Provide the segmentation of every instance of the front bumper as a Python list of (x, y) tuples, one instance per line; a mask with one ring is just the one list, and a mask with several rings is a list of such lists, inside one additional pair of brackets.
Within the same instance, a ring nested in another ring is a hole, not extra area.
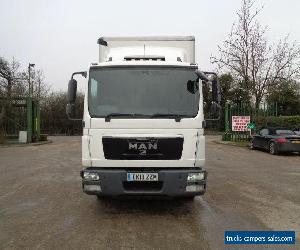
[(277, 150), (280, 152), (300, 152), (300, 144), (298, 143), (294, 143), (289, 142), (285, 143), (277, 143)]
[[(180, 169), (114, 169), (92, 168), (88, 168), (80, 172), (82, 178), (85, 171), (96, 172), (99, 176), (99, 180), (94, 181), (82, 179), (82, 186), (84, 192), (91, 195), (108, 196), (158, 196), (181, 197), (189, 197), (197, 195), (204, 195), (206, 188), (207, 172), (200, 168)], [(127, 172), (134, 173), (132, 172), (141, 173), (143, 172), (148, 173), (158, 173), (158, 181), (152, 182), (145, 182), (127, 181)], [(204, 180), (193, 182), (187, 182), (187, 177), (189, 173), (200, 173), (198, 172), (204, 173)], [(94, 187), (98, 187), (97, 191), (93, 190), (91, 191), (90, 185)], [(191, 186), (193, 185), (198, 187), (196, 192)]]

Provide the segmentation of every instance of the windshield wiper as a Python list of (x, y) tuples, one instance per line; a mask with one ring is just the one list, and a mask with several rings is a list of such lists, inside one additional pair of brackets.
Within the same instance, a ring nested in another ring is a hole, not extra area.
[(176, 122), (180, 122), (180, 120), (184, 117), (189, 117), (188, 115), (182, 114), (167, 114), (161, 113), (157, 113), (152, 115), (149, 117), (154, 118), (174, 118)]
[(147, 116), (142, 114), (128, 113), (112, 113), (105, 116), (105, 122), (110, 122), (111, 118), (116, 117), (128, 117), (132, 118), (141, 117), (145, 117)]

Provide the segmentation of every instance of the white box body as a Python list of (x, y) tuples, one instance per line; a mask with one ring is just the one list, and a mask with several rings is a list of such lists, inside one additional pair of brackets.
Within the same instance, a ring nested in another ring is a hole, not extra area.
[(103, 62), (114, 61), (124, 61), (125, 57), (136, 56), (136, 55), (140, 56), (144, 55), (145, 57), (149, 56), (153, 56), (164, 57), (166, 61), (178, 61), (191, 63), (195, 63), (195, 38), (192, 36), (154, 36), (152, 37), (102, 37), (98, 39), (99, 49), (99, 63)]

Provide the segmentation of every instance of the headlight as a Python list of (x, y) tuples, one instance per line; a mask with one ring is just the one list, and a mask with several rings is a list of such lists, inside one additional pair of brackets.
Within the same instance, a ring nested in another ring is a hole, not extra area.
[(204, 172), (200, 172), (198, 173), (188, 173), (187, 180), (187, 182), (195, 182), (204, 180), (205, 176), (205, 173)]
[(94, 181), (98, 180), (100, 179), (98, 174), (94, 172), (83, 172), (83, 177), (85, 180)]

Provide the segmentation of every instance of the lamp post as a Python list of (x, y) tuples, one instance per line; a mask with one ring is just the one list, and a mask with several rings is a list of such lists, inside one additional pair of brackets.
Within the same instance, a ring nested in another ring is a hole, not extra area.
[(35, 66), (35, 64), (29, 63), (28, 68), (28, 77), (29, 87), (28, 91), (27, 106), (27, 142), (30, 143), (32, 142), (33, 126), (33, 118), (32, 113), (33, 109), (32, 104), (32, 88), (30, 80), (30, 69)]
[(33, 91), (33, 85), (31, 85), (30, 78), (30, 70), (31, 66), (33, 68), (35, 65), (36, 64), (29, 63), (28, 68), (28, 74), (29, 88), (29, 97), (32, 97)]

